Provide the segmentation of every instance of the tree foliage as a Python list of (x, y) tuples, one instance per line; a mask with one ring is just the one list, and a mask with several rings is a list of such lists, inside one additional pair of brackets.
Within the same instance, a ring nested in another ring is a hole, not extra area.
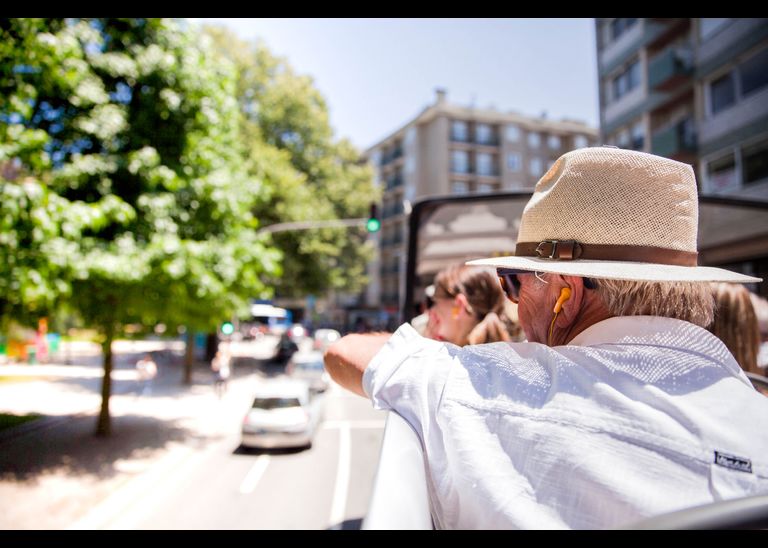
[[(262, 181), (268, 193), (265, 201), (257, 205), (255, 212), (264, 225), (290, 221), (362, 218), (367, 215), (369, 204), (379, 198), (370, 169), (361, 163), (358, 151), (346, 140), (335, 140), (329, 121), (327, 104), (310, 77), (296, 74), (287, 62), (271, 54), (263, 45), (243, 42), (221, 28), (208, 27), (204, 30), (213, 39), (218, 51), (238, 69), (237, 99), (245, 120), (242, 129), (243, 141), (247, 149), (246, 172)], [(323, 229), (273, 234), (274, 243), (284, 252), (281, 276), (269, 279), (279, 294), (285, 296), (301, 296), (309, 294), (323, 294), (329, 289), (341, 289), (351, 292), (361, 289), (366, 282), (365, 268), (372, 255), (372, 247), (365, 245), (367, 234), (363, 227), (352, 229)]]
[[(105, 334), (105, 385), (109, 379), (111, 339), (124, 322), (180, 324), (208, 330), (246, 304), (250, 297), (269, 295), (263, 276), (277, 274), (281, 254), (256, 233), (259, 204), (269, 195), (263, 182), (247, 173), (241, 144), (240, 113), (235, 96), (236, 74), (231, 64), (215, 60), (200, 37), (169, 19), (1, 19), (0, 24), (0, 166), (5, 166), (0, 184), (0, 220), (3, 224), (0, 258), (17, 257), (13, 267), (3, 263), (2, 282), (14, 296), (2, 302), (0, 312), (49, 306), (62, 296), (91, 325)], [(109, 386), (103, 392), (108, 403)]]

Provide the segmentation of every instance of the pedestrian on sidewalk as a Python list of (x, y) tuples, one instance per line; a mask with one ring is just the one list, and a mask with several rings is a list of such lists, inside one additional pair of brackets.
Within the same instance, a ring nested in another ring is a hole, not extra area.
[(230, 362), (231, 360), (229, 352), (226, 350), (218, 350), (211, 363), (211, 369), (214, 375), (214, 388), (218, 397), (221, 398), (227, 389), (227, 385), (231, 372)]
[(141, 359), (136, 362), (137, 377), (140, 383), (140, 395), (151, 395), (153, 380), (157, 374), (157, 366), (151, 355), (148, 353)]

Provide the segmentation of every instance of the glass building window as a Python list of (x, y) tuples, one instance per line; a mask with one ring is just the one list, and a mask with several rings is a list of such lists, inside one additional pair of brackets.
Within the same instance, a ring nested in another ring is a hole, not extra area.
[(469, 165), (468, 152), (459, 150), (454, 150), (451, 154), (451, 170), (456, 173), (469, 173)]
[(491, 154), (483, 153), (478, 153), (477, 156), (477, 174), (482, 175), (490, 176), (494, 175), (493, 162), (493, 158)]
[(765, 180), (768, 176), (768, 139), (765, 139), (755, 144), (746, 146), (742, 150), (742, 155), (743, 181), (745, 185)]
[(451, 139), (455, 141), (465, 142), (468, 141), (468, 126), (466, 122), (457, 120), (453, 120), (451, 124)]
[(745, 96), (768, 85), (768, 47), (762, 51), (748, 59), (739, 66), (739, 72), (741, 88), (741, 95)]
[(713, 81), (710, 85), (710, 92), (711, 112), (714, 115), (731, 106), (735, 103), (736, 98), (733, 72), (731, 72)]
[(644, 128), (642, 122), (638, 122), (632, 126), (631, 131), (631, 149), (638, 151), (642, 151), (644, 147)]
[(518, 142), (520, 139), (520, 130), (518, 126), (514, 125), (507, 125), (505, 130), (505, 134), (507, 141), (512, 142)]
[(537, 148), (540, 146), (541, 142), (540, 136), (537, 132), (532, 132), (528, 134), (528, 143), (529, 147), (533, 148)]
[(738, 183), (736, 173), (735, 154), (731, 153), (716, 160), (711, 161), (707, 166), (707, 171), (708, 177), (712, 190), (719, 191), (731, 189), (737, 187)]
[(493, 130), (491, 126), (487, 124), (478, 124), (476, 127), (476, 135), (477, 143), (484, 144), (493, 144), (494, 141), (493, 136)]
[(574, 138), (574, 147), (577, 148), (584, 148), (588, 146), (588, 141), (586, 137), (582, 135), (576, 135)]
[(521, 158), (520, 154), (514, 153), (508, 153), (507, 156), (507, 166), (510, 171), (515, 172), (519, 172), (521, 168)]
[(529, 173), (533, 176), (539, 177), (542, 173), (542, 162), (540, 158), (531, 158), (529, 165)]
[(548, 142), (549, 148), (553, 150), (557, 150), (561, 148), (561, 141), (560, 137), (555, 135), (551, 135), (550, 137), (549, 135)]

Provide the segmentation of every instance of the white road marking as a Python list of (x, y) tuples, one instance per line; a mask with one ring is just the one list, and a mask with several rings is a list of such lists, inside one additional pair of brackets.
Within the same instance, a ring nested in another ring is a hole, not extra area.
[(239, 490), (241, 494), (249, 494), (253, 492), (257, 484), (268, 466), (270, 459), (270, 455), (266, 454), (261, 454), (256, 460), (240, 486)]
[(344, 520), (350, 473), (351, 452), (350, 427), (348, 421), (339, 421), (348, 423), (339, 425), (339, 456), (336, 480), (334, 491), (330, 517), (330, 526), (337, 529)]

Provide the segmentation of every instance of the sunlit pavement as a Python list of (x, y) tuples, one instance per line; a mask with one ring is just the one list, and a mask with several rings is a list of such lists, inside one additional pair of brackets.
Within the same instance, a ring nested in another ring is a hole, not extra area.
[[(99, 516), (94, 514), (94, 508), (110, 509), (103, 502), (137, 476), (167, 466), (193, 452), (198, 452), (237, 434), (253, 383), (263, 382), (264, 372), (252, 366), (255, 361), (265, 359), (272, 351), (274, 339), (248, 345), (244, 343), (232, 348), (235, 359), (234, 374), (227, 393), (220, 400), (213, 392), (211, 374), (203, 364), (195, 367), (192, 386), (182, 385), (181, 343), (119, 342), (115, 344), (115, 368), (112, 375), (113, 395), (111, 399), (112, 436), (98, 439), (93, 435), (101, 399), (100, 392), (102, 376), (98, 347), (72, 361), (89, 365), (0, 365), (0, 377), (19, 377), (19, 382), (0, 382), (0, 412), (17, 414), (38, 413), (46, 417), (0, 433), (0, 529), (43, 529), (98, 526)], [(175, 352), (171, 361), (161, 363), (150, 394), (141, 395), (134, 367), (135, 361), (143, 352), (163, 350), (163, 346)]]

